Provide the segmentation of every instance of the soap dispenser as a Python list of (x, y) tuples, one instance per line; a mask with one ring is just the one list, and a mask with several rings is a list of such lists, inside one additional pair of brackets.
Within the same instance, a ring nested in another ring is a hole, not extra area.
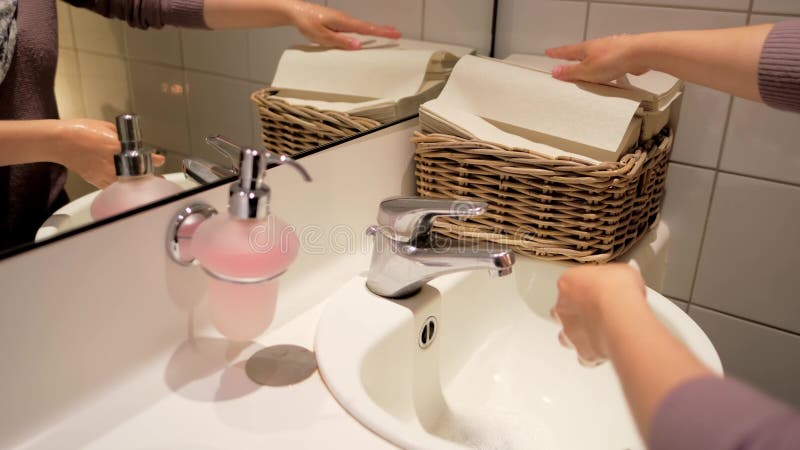
[[(282, 274), (296, 257), (299, 247), (299, 241), (291, 226), (270, 212), (270, 189), (265, 182), (267, 166), (287, 164), (297, 170), (306, 181), (312, 180), (303, 167), (287, 156), (274, 154), (265, 150), (242, 148), (240, 154), (239, 179), (231, 185), (229, 195), (228, 214), (218, 214), (204, 221), (194, 233), (192, 245), (194, 256), (207, 273), (218, 279), (241, 284), (258, 283), (274, 279)], [(218, 148), (236, 146), (220, 135), (206, 138), (206, 143)]]
[[(279, 156), (268, 151), (239, 147), (221, 136), (206, 138), (207, 143), (221, 151), (239, 150), (239, 179), (230, 186), (228, 214), (215, 214), (204, 219), (191, 235), (191, 255), (186, 257), (196, 260), (211, 277), (208, 284), (208, 297), (212, 323), (223, 336), (234, 341), (250, 341), (256, 338), (269, 326), (274, 316), (278, 292), (278, 277), (285, 272), (296, 256), (300, 245), (299, 240), (291, 226), (270, 212), (270, 188), (265, 184), (266, 170), (269, 165), (288, 164), (299, 172), (306, 181), (312, 180), (303, 167), (287, 156)], [(169, 237), (174, 250), (175, 238)], [(174, 230), (169, 234), (178, 236)]]
[(116, 126), (121, 148), (120, 153), (114, 155), (115, 168), (118, 179), (98, 194), (92, 203), (90, 210), (91, 215), (94, 220), (98, 220), (109, 217), (170, 196), (183, 191), (179, 186), (154, 174), (151, 153), (143, 148), (138, 115), (125, 114), (116, 117)]

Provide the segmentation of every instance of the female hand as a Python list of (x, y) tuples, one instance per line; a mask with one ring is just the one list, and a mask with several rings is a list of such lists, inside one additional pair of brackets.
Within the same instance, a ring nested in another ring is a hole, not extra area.
[(635, 314), (643, 307), (649, 308), (645, 300), (645, 285), (637, 270), (626, 264), (611, 264), (603, 266), (583, 266), (566, 270), (558, 281), (559, 294), (557, 302), (550, 312), (553, 318), (561, 324), (563, 328), (559, 335), (559, 341), (566, 347), (576, 349), (581, 364), (591, 366), (599, 364), (610, 357), (607, 338), (607, 327), (612, 318), (615, 323), (620, 323), (621, 316), (630, 315), (635, 318)]
[(645, 73), (650, 69), (637, 60), (636, 47), (636, 35), (617, 35), (587, 41), (579, 44), (547, 49), (546, 53), (548, 57), (570, 60), (581, 61), (577, 64), (557, 66), (552, 73), (553, 77), (566, 81), (585, 81), (599, 83), (608, 82), (618, 79), (628, 73), (638, 75)]
[(361, 42), (357, 39), (341, 34), (342, 33), (352, 33), (396, 39), (401, 37), (401, 33), (392, 26), (384, 25), (377, 25), (353, 18), (339, 11), (312, 3), (300, 2), (292, 2), (289, 13), (290, 20), (303, 35), (312, 41), (325, 46), (354, 50), (361, 48)]
[[(113, 156), (120, 151), (120, 144), (117, 137), (115, 124), (108, 122), (88, 119), (55, 120), (57, 130), (55, 134), (56, 140), (54, 147), (55, 154), (53, 159), (76, 173), (89, 183), (101, 189), (116, 181), (116, 175)], [(153, 154), (152, 159), (155, 166), (162, 166), (165, 160), (163, 156)]]

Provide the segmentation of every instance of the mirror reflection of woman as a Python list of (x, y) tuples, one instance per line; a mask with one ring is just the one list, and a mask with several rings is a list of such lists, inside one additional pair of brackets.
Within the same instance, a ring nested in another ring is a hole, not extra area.
[[(68, 201), (64, 188), (68, 168), (96, 187), (103, 188), (116, 180), (112, 155), (120, 150), (113, 123), (89, 119), (59, 120), (54, 90), (55, 74), (58, 55), (56, 0), (0, 0), (0, 189), (0, 250), (32, 241), (38, 228), (48, 216)], [(327, 46), (358, 50), (361, 42), (341, 33), (347, 32), (391, 38), (401, 37), (394, 27), (376, 25), (355, 19), (335, 10), (300, 0), (66, 0), (73, 5), (92, 10), (106, 17), (124, 20), (131, 26), (144, 29), (170, 25), (182, 27), (220, 29), (269, 27), (291, 25), (312, 41)], [(155, 165), (163, 164), (163, 157), (155, 157)]]

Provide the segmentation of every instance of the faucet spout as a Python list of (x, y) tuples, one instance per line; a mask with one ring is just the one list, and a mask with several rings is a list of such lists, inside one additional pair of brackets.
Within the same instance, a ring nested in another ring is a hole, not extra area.
[(470, 245), (435, 234), (432, 230), (435, 218), (440, 216), (467, 217), (483, 214), (488, 208), (487, 203), (456, 200), (430, 199), (416, 197), (394, 197), (381, 202), (378, 217), (379, 224), (368, 229), (368, 234), (374, 237), (373, 254), (366, 286), (374, 293), (383, 297), (396, 299), (410, 296), (418, 292), (425, 283), (436, 277), (456, 272), (486, 269), (492, 276), (506, 276), (511, 274), (515, 256), (511, 250), (488, 245)]

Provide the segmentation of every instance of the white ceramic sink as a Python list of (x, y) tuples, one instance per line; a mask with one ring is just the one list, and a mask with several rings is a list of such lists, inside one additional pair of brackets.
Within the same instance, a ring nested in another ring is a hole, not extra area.
[[(512, 276), (492, 279), (485, 271), (457, 274), (436, 279), (417, 296), (403, 301), (388, 301), (367, 291), (364, 276), (355, 278), (329, 299), (316, 331), (315, 345), (321, 375), (334, 396), (357, 420), (382, 437), (403, 448), (420, 449), (471, 448), (494, 449), (528, 448), (539, 449), (644, 449), (612, 368), (608, 363), (592, 369), (578, 365), (575, 353), (557, 344), (558, 327), (549, 318), (548, 312), (556, 298), (556, 279), (566, 266), (519, 257)], [(723, 371), (715, 348), (698, 326), (680, 308), (650, 289), (647, 298), (660, 320), (715, 371)], [(437, 318), (432, 344), (424, 350), (419, 345), (421, 331), (428, 316)]]
[[(72, 201), (60, 208), (49, 217), (36, 232), (35, 241), (38, 242), (47, 239), (61, 233), (89, 224), (93, 222), (90, 212), (90, 208), (93, 201), (100, 192), (100, 190), (95, 190)], [(181, 172), (163, 174), (164, 178), (178, 185), (184, 190), (192, 189), (201, 186), (196, 181), (189, 179)]]

